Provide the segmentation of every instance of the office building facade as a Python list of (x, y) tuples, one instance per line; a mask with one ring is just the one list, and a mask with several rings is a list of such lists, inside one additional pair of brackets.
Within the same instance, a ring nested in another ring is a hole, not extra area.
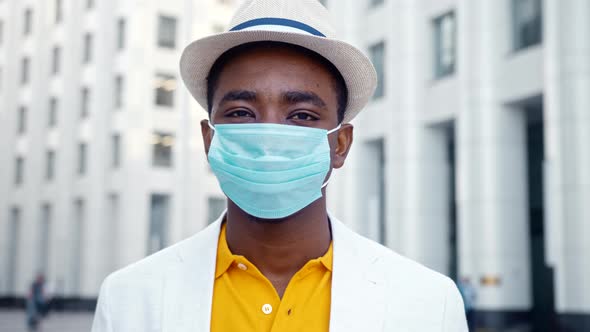
[(355, 121), (355, 143), (344, 169), (336, 172), (329, 190), (330, 205), (333, 212), (362, 233), (457, 280), (467, 278), (477, 291), (476, 307), (481, 326), (490, 327), (532, 326), (535, 331), (585, 331), (590, 325), (590, 68), (590, 2), (583, 0), (419, 0), (323, 0), (347, 40), (363, 48), (375, 64), (380, 80), (374, 99)]
[(91, 305), (96, 298), (101, 282), (108, 273), (189, 236), (202, 228), (223, 209), (224, 200), (204, 157), (199, 121), (206, 116), (181, 85), (177, 62), (184, 46), (198, 37), (221, 30), (229, 19), (235, 5), (232, 1), (179, 0), (161, 1), (136, 1), (0, 0), (0, 190), (0, 297), (8, 304), (24, 297), (33, 278), (40, 273), (46, 275), (48, 290), (57, 297)]

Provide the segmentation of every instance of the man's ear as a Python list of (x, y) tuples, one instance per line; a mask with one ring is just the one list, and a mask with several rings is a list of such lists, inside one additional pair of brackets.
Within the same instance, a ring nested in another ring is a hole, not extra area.
[(354, 129), (352, 124), (342, 124), (341, 127), (337, 133), (336, 144), (335, 150), (332, 155), (332, 168), (336, 169), (341, 168), (344, 164), (353, 142), (353, 129)]
[(200, 122), (205, 152), (206, 156), (208, 156), (208, 154), (212, 138), (213, 138), (213, 132), (211, 128), (209, 126), (209, 120), (205, 119)]

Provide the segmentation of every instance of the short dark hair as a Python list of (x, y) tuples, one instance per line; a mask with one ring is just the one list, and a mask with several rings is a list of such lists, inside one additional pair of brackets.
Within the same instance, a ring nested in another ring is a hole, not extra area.
[(234, 59), (239, 55), (254, 49), (263, 48), (271, 49), (274, 48), (286, 48), (295, 51), (321, 63), (328, 71), (332, 77), (335, 91), (337, 96), (338, 114), (338, 123), (342, 123), (347, 106), (348, 100), (348, 90), (345, 81), (340, 72), (331, 62), (319, 54), (306, 48), (296, 45), (282, 42), (270, 41), (259, 41), (257, 42), (252, 42), (239, 45), (230, 49), (224, 53), (216, 60), (211, 69), (207, 78), (207, 103), (209, 116), (211, 115), (214, 92), (217, 88), (220, 75), (223, 69), (227, 63)]

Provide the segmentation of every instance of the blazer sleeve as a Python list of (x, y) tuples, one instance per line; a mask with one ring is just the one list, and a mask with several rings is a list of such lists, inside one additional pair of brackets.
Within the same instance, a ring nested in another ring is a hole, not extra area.
[(449, 279), (449, 284), (447, 288), (447, 293), (445, 302), (444, 319), (444, 325), (443, 332), (468, 332), (468, 330), (465, 313), (463, 301), (461, 296), (454, 282)]
[(107, 277), (103, 283), (100, 290), (96, 309), (93, 322), (92, 332), (114, 332), (112, 326), (111, 320), (112, 318), (109, 311), (110, 310), (108, 302), (110, 294), (108, 290), (109, 288), (109, 278)]

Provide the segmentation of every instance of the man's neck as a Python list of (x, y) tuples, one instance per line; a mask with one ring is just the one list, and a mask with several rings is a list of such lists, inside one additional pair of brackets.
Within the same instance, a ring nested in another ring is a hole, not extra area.
[(233, 254), (244, 256), (258, 268), (273, 284), (281, 297), (292, 276), (310, 260), (323, 256), (327, 251), (331, 242), (331, 232), (326, 209), (325, 196), (324, 196), (297, 213), (283, 219), (275, 220), (261, 220), (247, 214), (232, 202), (228, 201), (227, 223), (226, 236), (228, 245)]

